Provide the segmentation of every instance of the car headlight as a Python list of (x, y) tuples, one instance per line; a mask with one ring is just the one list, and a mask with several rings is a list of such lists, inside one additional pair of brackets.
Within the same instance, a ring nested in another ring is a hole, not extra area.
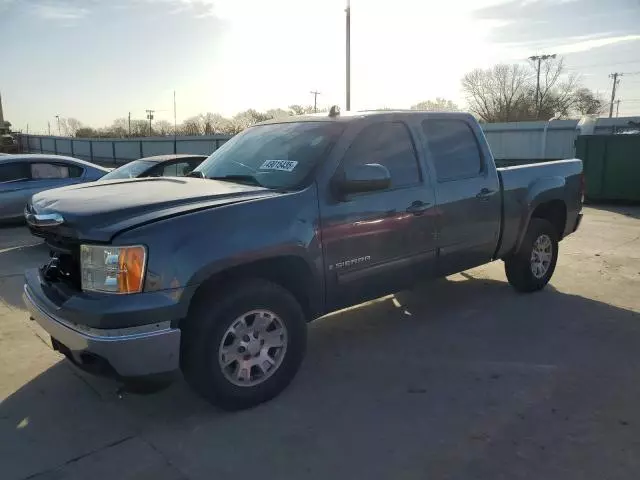
[(81, 283), (83, 291), (92, 291), (123, 294), (142, 292), (146, 263), (146, 247), (141, 245), (131, 246), (114, 246), (86, 245), (82, 244), (80, 249), (81, 267)]

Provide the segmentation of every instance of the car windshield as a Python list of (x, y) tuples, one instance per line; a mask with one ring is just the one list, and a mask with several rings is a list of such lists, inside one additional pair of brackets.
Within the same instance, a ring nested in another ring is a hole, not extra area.
[(336, 122), (314, 121), (259, 125), (248, 129), (234, 137), (217, 150), (195, 170), (206, 178), (223, 180), (262, 186), (273, 189), (291, 189), (301, 186), (317, 164), (329, 151), (344, 129), (343, 125)]
[(156, 164), (155, 162), (140, 160), (136, 160), (123, 165), (101, 177), (101, 180), (110, 180), (119, 179), (136, 178)]

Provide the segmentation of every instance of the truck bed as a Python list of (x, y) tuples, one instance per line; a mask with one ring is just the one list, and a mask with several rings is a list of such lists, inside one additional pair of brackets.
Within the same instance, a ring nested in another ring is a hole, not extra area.
[(503, 205), (500, 240), (495, 257), (504, 258), (516, 250), (521, 240), (530, 217), (535, 215), (535, 209), (545, 204), (545, 200), (557, 202), (564, 202), (565, 210), (564, 224), (558, 237), (562, 238), (573, 231), (577, 216), (582, 207), (582, 176), (583, 168), (582, 161), (578, 159), (568, 159), (555, 161), (500, 168), (497, 169), (503, 197)]

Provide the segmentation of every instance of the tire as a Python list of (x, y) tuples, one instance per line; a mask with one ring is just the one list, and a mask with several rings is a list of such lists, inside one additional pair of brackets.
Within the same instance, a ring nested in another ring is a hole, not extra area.
[[(250, 408), (269, 400), (277, 395), (292, 381), (302, 361), (306, 348), (306, 319), (299, 304), (290, 292), (276, 284), (261, 280), (251, 280), (236, 284), (215, 296), (202, 295), (192, 310), (184, 328), (181, 352), (181, 367), (186, 380), (193, 389), (211, 403), (225, 410), (238, 410)], [(271, 321), (272, 332), (258, 332), (255, 341), (249, 326), (259, 321), (266, 324)], [(269, 333), (279, 333), (273, 342), (281, 342), (282, 347), (273, 347), (266, 351), (269, 344), (263, 345)], [(260, 366), (240, 367), (255, 362), (268, 365), (270, 360), (274, 362), (269, 371)], [(222, 364), (233, 356), (239, 358), (224, 369)], [(264, 355), (270, 355), (266, 363), (260, 362)], [(258, 383), (252, 385), (253, 376)], [(242, 343), (245, 338), (252, 343)], [(237, 353), (244, 347), (244, 354)], [(227, 357), (223, 352), (231, 352)], [(283, 329), (276, 329), (277, 324)]]
[[(508, 281), (519, 292), (533, 292), (543, 289), (548, 283), (554, 272), (558, 255), (558, 235), (552, 224), (546, 220), (532, 217), (522, 243), (518, 251), (505, 260), (505, 270)], [(550, 258), (545, 270), (541, 267), (540, 257), (534, 257), (534, 249), (539, 238), (541, 243), (538, 245), (544, 245), (547, 239), (550, 244)]]

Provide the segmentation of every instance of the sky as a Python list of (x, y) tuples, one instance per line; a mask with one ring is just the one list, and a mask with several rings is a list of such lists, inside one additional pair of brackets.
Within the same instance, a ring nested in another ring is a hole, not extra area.
[[(178, 122), (199, 113), (216, 112), (229, 116), (252, 107), (259, 110), (313, 102), (312, 90), (319, 90), (318, 102), (320, 106), (345, 105), (345, 0), (0, 0), (0, 30), (3, 40), (0, 84), (5, 116), (18, 131), (45, 132), (49, 121), (54, 129), (56, 115), (76, 118), (86, 125), (101, 127), (121, 117), (145, 118), (145, 109), (156, 109), (155, 118), (173, 121), (173, 93), (175, 89)], [(465, 106), (459, 82), (465, 72), (499, 63), (523, 63), (531, 55), (553, 53), (563, 56), (569, 72), (579, 74), (584, 85), (610, 98), (612, 72), (624, 72), (619, 87), (620, 115), (640, 115), (640, 0), (351, 0), (352, 109), (391, 107), (404, 108), (424, 100), (443, 97)]]

